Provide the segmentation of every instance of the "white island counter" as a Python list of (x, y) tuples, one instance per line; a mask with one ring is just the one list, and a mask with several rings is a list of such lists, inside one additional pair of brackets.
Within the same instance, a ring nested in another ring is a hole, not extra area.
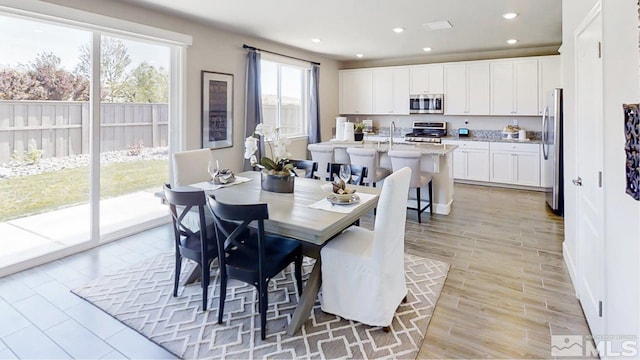
[[(349, 163), (349, 157), (345, 149), (349, 147), (368, 148), (376, 149), (379, 153), (380, 157), (380, 166), (391, 169), (391, 163), (387, 153), (390, 149), (397, 150), (409, 150), (420, 151), (422, 155), (421, 167), (423, 172), (429, 172), (433, 174), (433, 207), (434, 213), (445, 215), (449, 214), (453, 200), (453, 158), (452, 154), (458, 145), (444, 144), (432, 144), (420, 143), (410, 144), (406, 143), (398, 144), (394, 144), (390, 147), (389, 143), (373, 141), (357, 142), (350, 142), (330, 141), (321, 143), (324, 145), (332, 145), (335, 149), (335, 158), (337, 163)], [(422, 190), (423, 197), (428, 193), (426, 188)], [(411, 198), (415, 198), (414, 194)]]

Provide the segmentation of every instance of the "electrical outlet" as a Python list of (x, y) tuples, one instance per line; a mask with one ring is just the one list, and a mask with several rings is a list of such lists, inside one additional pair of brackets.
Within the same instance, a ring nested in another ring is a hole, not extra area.
[(518, 123), (518, 119), (513, 119), (513, 123), (511, 123), (515, 126), (516, 126), (520, 123)]

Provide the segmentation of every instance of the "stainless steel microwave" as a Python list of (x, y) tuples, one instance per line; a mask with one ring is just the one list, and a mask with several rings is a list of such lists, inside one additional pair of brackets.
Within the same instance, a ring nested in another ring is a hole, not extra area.
[(444, 113), (444, 94), (423, 94), (421, 95), (410, 95), (410, 114), (440, 114)]

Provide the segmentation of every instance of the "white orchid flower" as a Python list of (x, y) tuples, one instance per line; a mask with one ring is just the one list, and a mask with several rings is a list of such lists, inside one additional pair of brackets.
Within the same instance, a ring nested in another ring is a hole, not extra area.
[(245, 151), (244, 156), (245, 159), (250, 159), (253, 155), (258, 149), (258, 139), (252, 136), (245, 138), (245, 144), (244, 142), (245, 147)]
[(256, 126), (255, 133), (268, 139), (274, 138), (275, 136), (275, 132), (273, 126), (267, 124), (261, 123)]

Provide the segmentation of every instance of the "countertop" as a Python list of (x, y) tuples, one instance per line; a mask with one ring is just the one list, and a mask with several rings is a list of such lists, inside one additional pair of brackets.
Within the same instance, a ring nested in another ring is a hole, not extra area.
[(540, 144), (543, 142), (540, 140), (536, 140), (528, 139), (523, 141), (516, 139), (506, 139), (494, 137), (489, 138), (485, 137), (477, 137), (473, 136), (465, 137), (451, 136), (442, 137), (442, 140), (471, 141), (494, 142), (515, 143), (536, 144)]
[[(415, 150), (419, 151), (424, 155), (439, 155), (443, 156), (454, 151), (459, 146), (450, 144), (436, 144), (414, 143), (394, 143), (391, 148), (391, 150)], [(323, 145), (330, 145), (339, 148), (355, 147), (360, 148), (375, 149), (379, 152), (388, 152), (390, 149), (389, 143), (377, 141), (351, 142), (337, 141), (320, 142)]]

